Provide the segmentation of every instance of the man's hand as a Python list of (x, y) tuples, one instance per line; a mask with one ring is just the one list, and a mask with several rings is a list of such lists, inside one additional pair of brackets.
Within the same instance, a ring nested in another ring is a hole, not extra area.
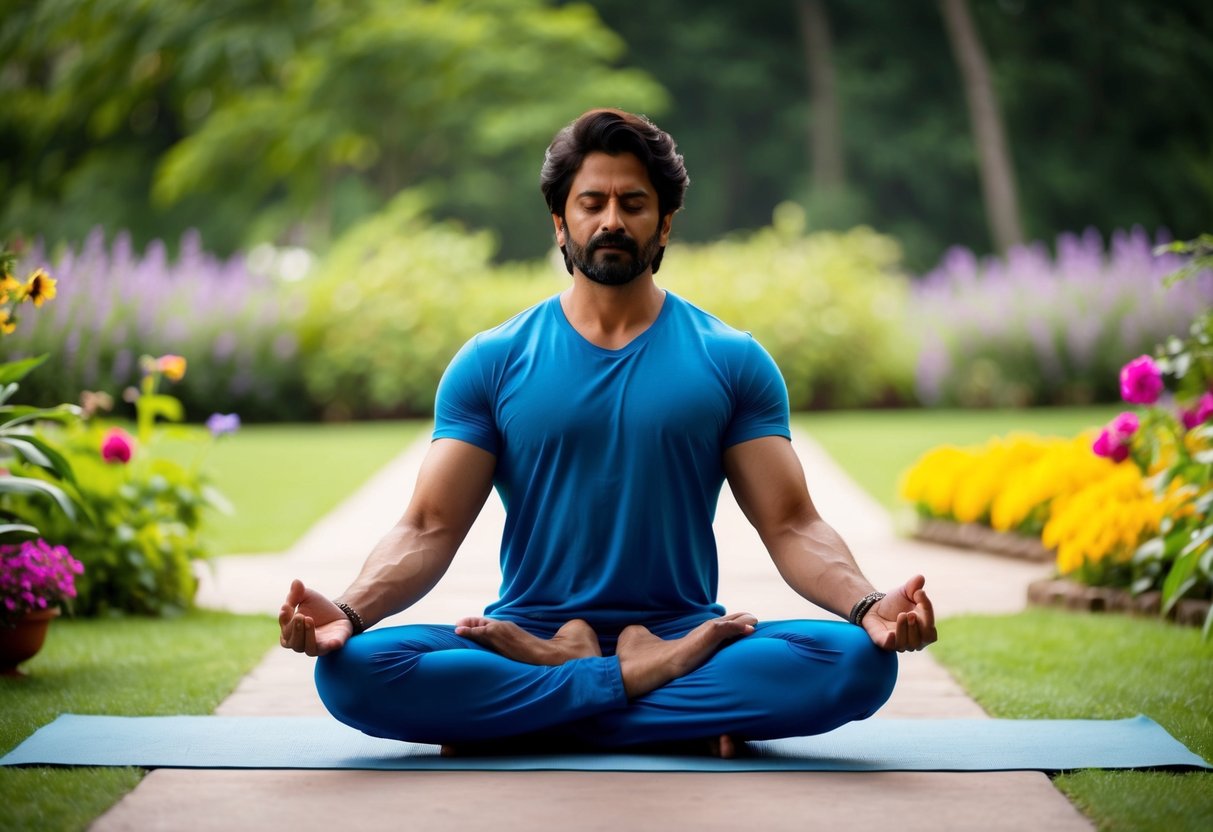
[(296, 579), (292, 583), (285, 602), (281, 608), (279, 618), (281, 633), (280, 643), (282, 647), (311, 656), (323, 655), (341, 649), (353, 633), (353, 625), (339, 607), (329, 599), (315, 590), (307, 589), (301, 581)]
[(920, 650), (937, 640), (933, 607), (924, 590), (925, 578), (919, 575), (912, 578), (903, 585), (891, 591), (865, 614), (860, 622), (878, 647), (899, 652)]

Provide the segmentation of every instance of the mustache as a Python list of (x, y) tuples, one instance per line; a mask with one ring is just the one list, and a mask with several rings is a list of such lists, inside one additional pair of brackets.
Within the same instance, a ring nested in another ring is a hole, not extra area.
[(639, 253), (638, 244), (628, 235), (615, 232), (605, 232), (591, 239), (586, 246), (586, 254), (591, 255), (600, 248), (607, 247), (620, 249), (625, 251), (635, 258)]

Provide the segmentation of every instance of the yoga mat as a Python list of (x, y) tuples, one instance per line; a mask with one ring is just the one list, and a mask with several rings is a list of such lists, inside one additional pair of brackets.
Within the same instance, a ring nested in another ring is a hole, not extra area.
[(848, 724), (828, 734), (748, 743), (751, 755), (724, 761), (713, 757), (612, 752), (441, 758), (438, 747), (370, 737), (326, 717), (233, 717), (211, 716), (127, 717), (64, 715), (42, 728), (0, 760), (0, 765), (130, 766), (153, 768), (439, 770), (744, 771), (973, 771), (1026, 770), (1059, 771), (1089, 768), (1213, 768), (1145, 716), (1119, 720), (875, 719)]

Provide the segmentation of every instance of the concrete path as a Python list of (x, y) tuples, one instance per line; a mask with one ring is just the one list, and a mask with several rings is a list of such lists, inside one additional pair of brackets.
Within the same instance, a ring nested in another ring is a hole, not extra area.
[[(435, 831), (508, 830), (766, 830), (849, 829), (878, 825), (897, 830), (1088, 830), (1091, 826), (1040, 773), (811, 773), (667, 774), (564, 772), (162, 771), (152, 771), (139, 786), (94, 825), (94, 830), (343, 830), (414, 829)], [(878, 587), (893, 587), (917, 571), (925, 575), (938, 615), (1012, 612), (1023, 608), (1027, 583), (1050, 572), (1048, 566), (984, 556), (896, 538), (887, 512), (858, 487), (806, 436), (794, 438), (819, 510), (847, 539), (866, 574)], [(292, 577), (335, 596), (348, 585), (373, 543), (397, 518), (407, 500), (428, 442), (423, 439), (403, 453), (283, 555), (225, 558), (203, 580), (198, 602), (214, 608), (275, 614)], [(766, 619), (812, 616), (814, 610), (786, 587), (726, 487), (715, 523), (721, 551), (721, 600), (730, 610), (746, 610)], [(492, 496), (448, 573), (432, 595), (393, 621), (448, 621), (478, 611), (497, 594), (496, 552), (504, 517), (499, 500)], [(325, 713), (311, 683), (312, 660), (276, 648), (276, 632), (266, 658), (216, 710), (227, 715), (312, 715)], [(973, 718), (986, 716), (927, 652), (902, 656), (899, 686), (877, 717)]]

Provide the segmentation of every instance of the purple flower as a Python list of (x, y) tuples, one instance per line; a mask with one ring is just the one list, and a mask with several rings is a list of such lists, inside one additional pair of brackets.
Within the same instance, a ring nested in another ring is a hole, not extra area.
[(239, 415), (234, 413), (230, 414), (214, 413), (206, 420), (206, 425), (211, 434), (216, 437), (237, 432), (241, 426), (241, 421)]
[(42, 539), (18, 544), (0, 545), (0, 596), (3, 600), (3, 614), (0, 623), (15, 621), (26, 613), (51, 608), (66, 600), (76, 597), (75, 576), (83, 573), (85, 567), (63, 546), (52, 546)]
[(1122, 398), (1129, 403), (1150, 405), (1156, 402), (1163, 388), (1162, 374), (1158, 366), (1150, 356), (1142, 355), (1125, 364), (1120, 373), (1120, 385)]

